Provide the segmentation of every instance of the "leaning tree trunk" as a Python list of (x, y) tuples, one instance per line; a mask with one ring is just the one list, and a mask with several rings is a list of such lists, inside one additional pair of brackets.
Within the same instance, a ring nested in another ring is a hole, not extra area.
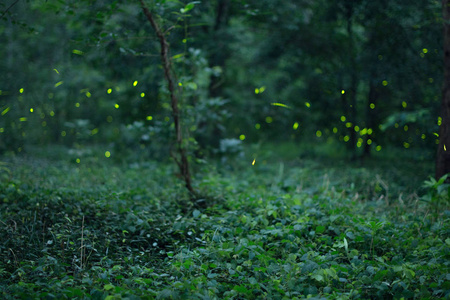
[(444, 80), (442, 94), (442, 101), (440, 113), (442, 120), (440, 127), (439, 138), (440, 142), (438, 147), (436, 163), (436, 179), (440, 178), (450, 172), (450, 0), (443, 0), (442, 2), (444, 25)]
[(160, 42), (161, 50), (160, 55), (166, 81), (167, 81), (170, 94), (172, 114), (174, 122), (178, 157), (174, 154), (173, 157), (179, 168), (180, 174), (185, 182), (185, 186), (193, 196), (197, 195), (196, 191), (192, 188), (190, 170), (185, 146), (184, 146), (181, 126), (180, 113), (178, 105), (178, 100), (171, 67), (171, 62), (169, 56), (169, 45), (164, 34), (155, 19), (153, 15), (146, 6), (143, 0), (140, 0), (141, 6), (146, 17), (155, 31)]

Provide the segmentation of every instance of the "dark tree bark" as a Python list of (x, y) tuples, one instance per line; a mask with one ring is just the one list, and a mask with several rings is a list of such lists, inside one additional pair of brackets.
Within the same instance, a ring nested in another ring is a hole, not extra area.
[(450, 0), (443, 0), (442, 3), (444, 26), (444, 80), (442, 94), (442, 101), (440, 113), (440, 117), (442, 118), (442, 122), (440, 126), (439, 138), (440, 140), (437, 153), (436, 166), (436, 179), (440, 178), (450, 172)]
[[(230, 4), (230, 0), (219, 0), (217, 4), (216, 18), (214, 26), (211, 35), (217, 44), (215, 48), (212, 52), (210, 60), (210, 67), (220, 66), (224, 70), (225, 62), (229, 55), (229, 52), (226, 37), (225, 29), (228, 24)], [(223, 76), (217, 77), (213, 75), (210, 78), (209, 94), (211, 98), (218, 97), (222, 96), (222, 90)]]
[(197, 196), (197, 192), (193, 189), (192, 184), (189, 165), (185, 145), (184, 147), (181, 125), (180, 115), (176, 90), (174, 82), (174, 78), (171, 67), (171, 62), (169, 56), (169, 45), (164, 34), (152, 14), (144, 4), (143, 0), (140, 0), (141, 6), (146, 17), (155, 31), (160, 42), (161, 50), (161, 60), (165, 76), (170, 94), (171, 102), (172, 115), (174, 122), (175, 128), (178, 157), (174, 154), (173, 157), (179, 168), (181, 177), (184, 179), (186, 187), (193, 196)]

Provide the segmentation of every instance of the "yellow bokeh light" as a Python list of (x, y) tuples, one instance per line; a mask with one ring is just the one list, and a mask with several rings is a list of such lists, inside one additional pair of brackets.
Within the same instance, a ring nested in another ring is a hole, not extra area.
[(269, 116), (268, 115), (265, 119), (266, 123), (270, 123), (269, 124), (273, 122), (273, 118)]
[(76, 108), (80, 107), (80, 103), (77, 102), (75, 105), (75, 107), (78, 107)]
[(180, 81), (178, 84), (179, 87), (182, 87), (183, 85)]
[(242, 134), (239, 136), (239, 138), (241, 141), (245, 140), (246, 136)]
[(344, 137), (344, 142), (348, 142), (350, 139), (351, 138), (347, 135), (345, 136)]
[(342, 95), (345, 94), (345, 90), (341, 90), (341, 93)]
[(305, 106), (309, 108), (311, 107), (311, 104), (309, 102), (305, 102)]
[(34, 111), (34, 109), (32, 108), (30, 108), (30, 112), (33, 113)]
[(336, 134), (338, 131), (338, 130), (335, 126), (332, 131), (334, 131), (332, 132)]
[(105, 157), (109, 158), (111, 155), (110, 151), (106, 151), (105, 153)]
[(372, 140), (370, 139), (368, 139), (367, 142), (368, 145), (371, 145), (372, 144)]
[(442, 117), (438, 117), (437, 124), (439, 126), (441, 126), (442, 122)]
[(255, 158), (252, 162), (252, 165), (255, 165), (256, 160)]
[(405, 108), (407, 107), (407, 103), (404, 101), (402, 101), (402, 107)]
[(422, 51), (424, 54), (428, 53), (428, 49), (424, 48), (423, 50), (422, 48)]
[(133, 82), (133, 86), (137, 86), (138, 82), (137, 80)]
[(86, 97), (90, 98), (91, 97), (91, 93), (89, 91), (85, 93)]
[(296, 130), (298, 129), (299, 125), (298, 121), (297, 123), (296, 121), (293, 125), (293, 129)]
[(382, 148), (379, 144), (376, 148), (376, 151), (380, 151)]
[(183, 39), (182, 42), (182, 43), (186, 44), (184, 43), (187, 43), (187, 39)]
[(359, 126), (356, 125), (354, 128), (355, 132), (358, 132), (360, 130)]
[(54, 111), (50, 111), (50, 115), (51, 117), (55, 116), (55, 112)]
[(4, 132), (4, 128), (0, 128), (0, 133), (3, 133)]
[(112, 93), (112, 89), (110, 87), (107, 91), (108, 94), (111, 94)]
[(78, 157), (76, 160), (76, 163), (78, 163), (78, 165), (81, 161)]
[(404, 148), (408, 149), (410, 146), (410, 144), (406, 142), (403, 143)]
[(405, 132), (408, 131), (409, 128), (408, 125), (405, 125), (404, 128), (403, 128)]
[(421, 139), (424, 139), (422, 140), (426, 139), (426, 135), (424, 134), (422, 134), (421, 137)]
[(255, 88), (255, 92), (254, 90), (255, 94), (259, 94), (260, 93), (259, 88)]
[(117, 110), (119, 108), (119, 104), (116, 103), (114, 106)]
[(165, 122), (169, 122), (170, 120), (170, 119), (167, 115), (164, 119)]
[(256, 125), (255, 123), (255, 127), (258, 131), (261, 127), (261, 126), (258, 122)]
[(322, 133), (319, 129), (317, 132), (316, 130), (316, 135), (317, 137), (321, 137), (322, 135)]
[(383, 79), (382, 84), (383, 86), (387, 86), (388, 85), (388, 81), (384, 80)]
[(20, 88), (19, 91), (21, 94), (24, 92), (24, 88)]
[(375, 107), (375, 104), (374, 103), (370, 103), (369, 107), (372, 109), (376, 108)]
[(346, 121), (346, 117), (345, 116), (341, 116), (340, 119), (343, 123), (344, 122)]
[(352, 127), (352, 123), (351, 122), (347, 122), (346, 125), (347, 129), (348, 128)]
[(61, 136), (65, 137), (66, 135), (66, 131), (62, 131), (61, 134)]
[(154, 118), (152, 116), (148, 116), (147, 115), (146, 120), (150, 121)]
[(145, 93), (142, 92), (140, 95), (141, 98), (145, 97)]
[(373, 131), (370, 127), (367, 131), (367, 132), (370, 136), (373, 132)]

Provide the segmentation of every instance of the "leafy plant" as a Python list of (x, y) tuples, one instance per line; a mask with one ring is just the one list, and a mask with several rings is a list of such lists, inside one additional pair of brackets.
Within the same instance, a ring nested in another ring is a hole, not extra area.
[(446, 182), (449, 175), (448, 173), (437, 180), (432, 177), (428, 180), (423, 183), (423, 187), (427, 189), (427, 194), (421, 198), (422, 200), (428, 203), (435, 212), (438, 213), (442, 211), (442, 209), (448, 208), (450, 204), (450, 184)]

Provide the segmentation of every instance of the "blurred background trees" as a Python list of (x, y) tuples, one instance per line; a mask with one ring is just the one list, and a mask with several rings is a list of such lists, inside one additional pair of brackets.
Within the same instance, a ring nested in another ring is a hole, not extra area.
[[(182, 96), (181, 103), (184, 133), (197, 157), (202, 158), (234, 150), (241, 143), (275, 143), (289, 141), (302, 145), (326, 144), (332, 152), (340, 149), (353, 158), (365, 156), (394, 147), (417, 150), (425, 158), (433, 158), (439, 141), (438, 134), (442, 120), (438, 116), (443, 74), (442, 61), (442, 16), (440, 2), (430, 0), (422, 2), (349, 0), (344, 1), (217, 0), (213, 1), (145, 1), (158, 18), (170, 44), (173, 66)], [(114, 157), (131, 154), (146, 158), (165, 158), (174, 141), (169, 96), (160, 62), (158, 41), (141, 11), (139, 1), (52, 1), (30, 0), (0, 3), (0, 41), (0, 153), (26, 151), (28, 146), (59, 143), (76, 148), (86, 144), (108, 144), (108, 153)]]

